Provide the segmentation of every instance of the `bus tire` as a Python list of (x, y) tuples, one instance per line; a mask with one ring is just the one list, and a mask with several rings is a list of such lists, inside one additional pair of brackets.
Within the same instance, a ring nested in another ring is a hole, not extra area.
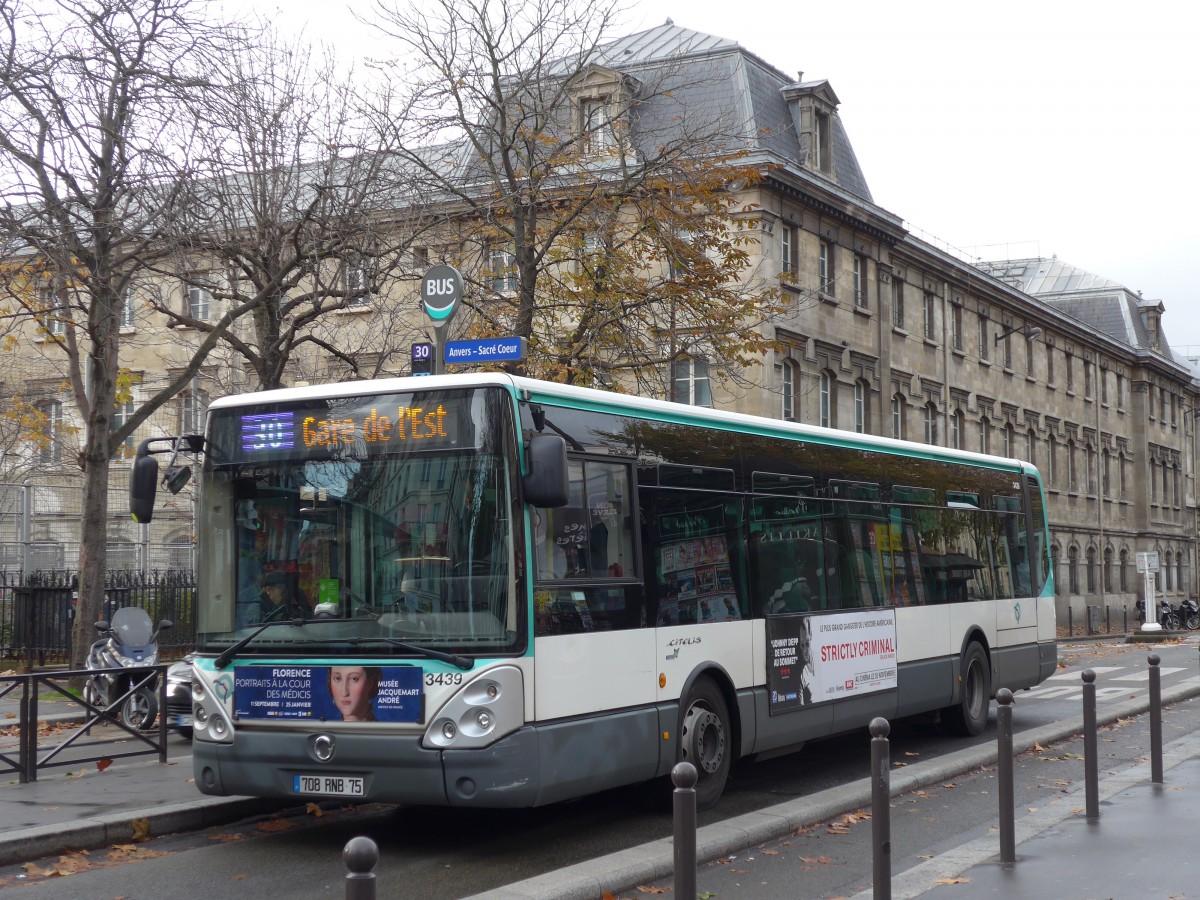
[(698, 809), (707, 809), (715, 806), (723, 792), (730, 772), (732, 760), (732, 735), (728, 710), (724, 695), (713, 680), (705, 675), (695, 681), (682, 708), (678, 760), (692, 763), (697, 770), (696, 799)]
[(991, 699), (990, 669), (986, 653), (978, 642), (970, 642), (961, 660), (961, 691), (958, 703), (943, 710), (943, 719), (953, 732), (969, 736), (977, 736), (982, 733), (987, 723)]

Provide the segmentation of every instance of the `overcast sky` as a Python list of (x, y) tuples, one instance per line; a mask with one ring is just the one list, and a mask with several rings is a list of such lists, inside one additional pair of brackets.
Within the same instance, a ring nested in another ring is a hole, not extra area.
[[(782, 72), (830, 81), (841, 102), (840, 115), (877, 204), (902, 217), (918, 235), (985, 260), (1052, 255), (1164, 302), (1166, 336), (1177, 350), (1200, 349), (1200, 292), (1190, 270), (1200, 259), (1200, 78), (1192, 58), (1200, 31), (1200, 9), (1182, 0), (974, 0), (857, 0), (853, 3), (782, 2), (774, 0), (638, 0), (627, 15), (627, 33), (660, 25), (669, 17), (679, 26), (731, 39)], [(381, 52), (344, 10), (367, 4), (334, 0), (252, 0), (285, 27), (333, 42), (344, 51)]]

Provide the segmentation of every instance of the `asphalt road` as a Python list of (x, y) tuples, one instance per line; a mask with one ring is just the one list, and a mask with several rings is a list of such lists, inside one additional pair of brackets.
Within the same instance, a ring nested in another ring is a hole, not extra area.
[[(669, 784), (636, 786), (569, 803), (534, 810), (472, 811), (373, 806), (336, 810), (317, 817), (298, 806), (287, 815), (194, 833), (167, 836), (122, 851), (97, 851), (66, 864), (79, 870), (68, 877), (44, 876), (59, 860), (0, 870), (0, 890), (22, 884), (21, 898), (142, 898), (203, 896), (207, 900), (253, 896), (258, 900), (341, 897), (345, 872), (340, 855), (349, 838), (366, 834), (378, 843), (382, 857), (376, 870), (381, 896), (454, 900), (670, 834)], [(1018, 732), (1079, 714), (1083, 667), (1097, 672), (1098, 703), (1123, 701), (1147, 690), (1146, 655), (1152, 651), (1162, 657), (1163, 684), (1197, 675), (1197, 644), (1147, 646), (1107, 643), (1062, 645), (1060, 673), (1038, 689), (1018, 694), (1014, 707), (1014, 730)], [(739, 766), (718, 809), (700, 815), (702, 825), (867, 777), (870, 739), (864, 731), (811, 745), (798, 754)], [(906, 837), (897, 832), (895, 859), (915, 858), (980, 827), (996, 815), (992, 773), (980, 772), (914, 801), (893, 817), (893, 827), (907, 827)], [(820, 829), (774, 848), (776, 854), (797, 852), (844, 863), (815, 866), (823, 882), (805, 886), (804, 896), (839, 896), (870, 873), (870, 856), (853, 842), (869, 840), (869, 826), (835, 844)], [(893, 763), (926, 759), (979, 742), (996, 740), (994, 719), (986, 733), (974, 741), (945, 737), (931, 723), (895, 722), (890, 738)], [(1082, 777), (1082, 764), (1070, 749), (1055, 748), (1052, 761), (1032, 758), (1023, 762), (1018, 777), (1018, 806), (1054, 789), (1045, 776), (1071, 784)], [(752, 878), (772, 856), (756, 850), (760, 865), (741, 872), (738, 865), (705, 868), (701, 875), (725, 884), (716, 895), (742, 898), (787, 896), (763, 878), (765, 894), (750, 893), (751, 886), (727, 884), (729, 874)], [(1114, 763), (1146, 753), (1139, 725), (1116, 729), (1106, 748)], [(1181, 703), (1179, 715), (1165, 717), (1168, 740), (1184, 718), (1194, 728), (1195, 706)]]

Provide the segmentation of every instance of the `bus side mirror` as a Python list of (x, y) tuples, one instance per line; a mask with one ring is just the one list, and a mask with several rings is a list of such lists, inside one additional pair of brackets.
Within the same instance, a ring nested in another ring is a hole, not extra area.
[(156, 459), (143, 446), (138, 449), (130, 479), (130, 510), (133, 520), (140, 524), (148, 524), (152, 519), (156, 493), (159, 467)]
[(554, 508), (566, 506), (569, 500), (569, 482), (565, 439), (555, 434), (536, 434), (530, 439), (527, 449), (528, 474), (523, 477), (524, 497), (526, 503), (542, 508)]

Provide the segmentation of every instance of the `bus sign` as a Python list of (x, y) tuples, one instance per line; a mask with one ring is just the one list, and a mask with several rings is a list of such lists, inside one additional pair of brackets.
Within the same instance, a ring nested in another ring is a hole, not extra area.
[(421, 280), (420, 292), (426, 314), (437, 324), (444, 324), (453, 316), (464, 293), (464, 284), (462, 276), (454, 266), (444, 265), (437, 265), (428, 270)]
[(419, 342), (413, 344), (411, 348), (411, 375), (416, 376), (425, 376), (433, 374), (434, 362), (434, 345), (429, 342)]
[(444, 353), (444, 361), (448, 364), (457, 364), (516, 360), (524, 359), (527, 354), (527, 344), (524, 338), (506, 337), (502, 338), (446, 342)]

